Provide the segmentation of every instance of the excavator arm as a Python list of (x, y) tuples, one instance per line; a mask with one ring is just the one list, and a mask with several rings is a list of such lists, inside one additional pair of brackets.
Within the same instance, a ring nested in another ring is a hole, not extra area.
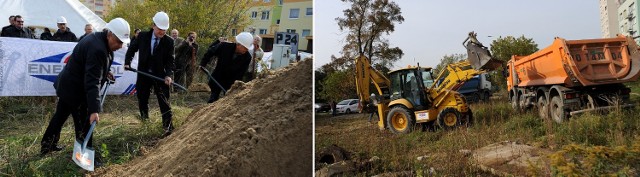
[(430, 94), (434, 102), (434, 106), (438, 107), (453, 90), (456, 90), (473, 77), (480, 74), (490, 71), (492, 71), (503, 65), (503, 62), (493, 58), (488, 49), (479, 42), (476, 38), (477, 34), (473, 31), (469, 33), (469, 37), (463, 42), (463, 44), (467, 50), (468, 57), (467, 60), (447, 65), (445, 69), (438, 75), (436, 82), (440, 81), (439, 84), (434, 84), (429, 88)]
[[(356, 75), (356, 87), (359, 98), (363, 108), (368, 104), (370, 104), (371, 97), (370, 92), (370, 87), (372, 83), (374, 85), (377, 93), (376, 95), (382, 97), (388, 95), (388, 91), (390, 84), (390, 80), (381, 73), (373, 68), (369, 60), (364, 56), (362, 55), (357, 58), (355, 63)], [(381, 100), (379, 99), (373, 99), (376, 100)]]

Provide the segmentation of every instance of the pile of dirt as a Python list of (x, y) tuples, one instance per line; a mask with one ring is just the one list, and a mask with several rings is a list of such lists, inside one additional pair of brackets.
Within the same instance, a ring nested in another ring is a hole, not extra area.
[(98, 170), (94, 175), (115, 176), (312, 176), (312, 60), (305, 60), (287, 67), (264, 78), (260, 78), (248, 83), (236, 82), (225, 96), (216, 102), (194, 110), (188, 117), (184, 124), (176, 129), (173, 134), (163, 139), (141, 157), (135, 159), (128, 163)]

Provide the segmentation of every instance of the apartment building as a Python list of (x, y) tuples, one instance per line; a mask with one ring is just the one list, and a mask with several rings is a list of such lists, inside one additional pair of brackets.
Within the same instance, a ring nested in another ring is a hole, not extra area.
[[(262, 49), (266, 51), (271, 51), (273, 47), (275, 34), (277, 32), (286, 32), (297, 33), (299, 38), (298, 47), (298, 51), (312, 52), (312, 44), (313, 38), (312, 34), (313, 24), (313, 0), (251, 0), (247, 14), (253, 22), (241, 30), (248, 31), (263, 37)], [(237, 29), (232, 29), (232, 35), (235, 35), (241, 31)]]

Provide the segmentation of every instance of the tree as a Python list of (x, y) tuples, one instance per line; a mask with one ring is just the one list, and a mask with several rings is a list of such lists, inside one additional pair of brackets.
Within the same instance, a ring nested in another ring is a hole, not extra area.
[(322, 66), (319, 72), (324, 74), (326, 79), (322, 80), (320, 86), (316, 85), (316, 92), (322, 94), (316, 95), (319, 99), (334, 100), (338, 100), (357, 97), (355, 85), (355, 58), (361, 55), (366, 56), (371, 62), (374, 69), (386, 74), (393, 67), (393, 63), (401, 58), (403, 54), (402, 50), (397, 47), (390, 47), (389, 41), (382, 36), (388, 35), (395, 30), (395, 23), (402, 23), (404, 19), (401, 14), (400, 7), (394, 2), (387, 0), (342, 0), (342, 2), (351, 3), (351, 7), (343, 11), (344, 17), (336, 18), (341, 30), (347, 32), (344, 45), (341, 51), (341, 56), (331, 55), (331, 62)]
[(510, 60), (512, 55), (521, 55), (519, 56), (529, 55), (537, 51), (538, 51), (537, 44), (531, 38), (527, 38), (523, 35), (522, 37), (516, 38), (512, 36), (503, 37), (505, 38), (500, 37), (496, 40), (494, 40), (490, 46), (491, 50), (492, 56), (499, 60), (506, 61)]
[(399, 6), (395, 2), (387, 0), (340, 0), (343, 2), (351, 3), (351, 8), (343, 10), (344, 16), (336, 18), (341, 31), (347, 31), (346, 44), (341, 52), (343, 57), (353, 59), (361, 54), (365, 56), (370, 60), (372, 64), (376, 63), (388, 68), (393, 67), (393, 63), (401, 58), (403, 53), (399, 47), (391, 48), (387, 39), (383, 38), (383, 34), (388, 35), (395, 30), (395, 23), (401, 24), (404, 20)]
[[(520, 37), (516, 38), (512, 36), (503, 37), (505, 38), (500, 37), (492, 42), (491, 47), (491, 52), (493, 57), (497, 59), (505, 62), (511, 59), (511, 56), (514, 55), (524, 56), (529, 55), (539, 50), (536, 43), (531, 38), (527, 38), (523, 35)], [(503, 73), (498, 72), (494, 72), (490, 74), (492, 84), (501, 89), (506, 88), (506, 79)], [(504, 69), (508, 68), (503, 68), (502, 72), (508, 72)]]
[(250, 23), (249, 17), (246, 13), (250, 0), (169, 0), (144, 1), (134, 0), (120, 0), (105, 19), (107, 21), (114, 18), (121, 17), (128, 21), (132, 29), (139, 28), (144, 31), (152, 27), (152, 16), (159, 11), (166, 11), (170, 18), (170, 29), (178, 29), (183, 37), (190, 31), (194, 31), (198, 33), (199, 43), (204, 47), (219, 37), (228, 35), (230, 29), (244, 27)]
[(353, 75), (354, 71), (351, 69), (348, 69), (339, 71), (327, 74), (326, 79), (322, 83), (322, 88), (320, 96), (327, 101), (331, 100), (335, 100), (337, 101), (348, 98), (355, 98), (357, 97), (355, 85), (355, 78)]

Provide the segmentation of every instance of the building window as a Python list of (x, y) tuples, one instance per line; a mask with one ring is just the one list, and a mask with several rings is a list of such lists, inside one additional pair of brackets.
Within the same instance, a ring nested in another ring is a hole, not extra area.
[(270, 11), (262, 11), (262, 14), (261, 19), (264, 20), (268, 20), (269, 18)]
[(289, 33), (296, 33), (296, 30), (294, 29), (287, 29), (286, 32)]
[(299, 17), (299, 13), (300, 9), (298, 8), (292, 8), (294, 9), (290, 9), (290, 11), (289, 18), (294, 19), (300, 18)]
[(251, 17), (252, 19), (256, 19), (257, 17), (257, 11), (252, 11), (251, 13)]
[(232, 32), (232, 36), (236, 36), (237, 34), (237, 29), (232, 29), (231, 32)]
[(313, 8), (306, 8), (306, 15), (308, 16), (312, 16), (313, 14)]
[(283, 0), (278, 0), (278, 5), (283, 5)]
[(310, 35), (310, 30), (308, 29), (303, 29), (302, 32), (301, 37), (305, 37)]
[(259, 29), (259, 34), (267, 34), (267, 29)]

